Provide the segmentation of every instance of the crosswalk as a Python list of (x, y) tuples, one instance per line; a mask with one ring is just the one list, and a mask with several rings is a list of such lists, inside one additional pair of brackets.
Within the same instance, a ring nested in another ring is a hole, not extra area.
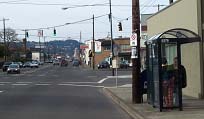
[(38, 86), (68, 86), (83, 87), (91, 87), (102, 88), (105, 87), (97, 84), (99, 83), (95, 82), (57, 82), (59, 83), (55, 82), (0, 82), (0, 86), (29, 86), (33, 85)]

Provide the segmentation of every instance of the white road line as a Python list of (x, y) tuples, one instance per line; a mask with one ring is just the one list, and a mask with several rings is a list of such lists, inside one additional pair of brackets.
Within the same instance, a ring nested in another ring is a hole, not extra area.
[(0, 93), (3, 93), (5, 91), (0, 91)]
[(104, 88), (104, 86), (100, 86), (88, 85), (82, 85), (70, 84), (59, 84), (57, 85), (64, 86), (70, 86), (83, 87), (89, 87), (100, 88)]
[(87, 76), (90, 78), (94, 78), (98, 76), (96, 76)]
[(69, 83), (74, 84), (87, 84), (88, 83), (93, 84), (97, 84), (97, 82), (62, 82), (62, 84), (66, 83), (67, 84), (71, 84)]
[(30, 84), (11, 84), (17, 86), (23, 86), (28, 85)]
[(44, 86), (51, 85), (53, 84), (36, 84), (34, 85)]
[(6, 83), (7, 84), (12, 82), (0, 82), (1, 83)]
[(30, 84), (34, 82), (15, 82), (17, 83), (26, 84)]
[(97, 83), (101, 84), (102, 83), (109, 78), (103, 78), (103, 79), (97, 82)]
[(38, 82), (41, 84), (50, 84), (54, 82), (52, 82)]
[[(128, 78), (132, 78), (132, 75), (121, 75), (117, 76), (118, 77), (117, 78)], [(116, 78), (115, 76), (107, 76), (107, 78)]]
[(4, 84), (0, 84), (1, 85), (6, 85)]
[(127, 84), (119, 86), (120, 87), (132, 87), (132, 84)]

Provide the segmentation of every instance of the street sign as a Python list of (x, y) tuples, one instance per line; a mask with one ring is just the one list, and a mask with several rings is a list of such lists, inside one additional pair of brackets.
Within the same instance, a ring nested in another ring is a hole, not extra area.
[(132, 33), (132, 35), (130, 37), (130, 46), (134, 46), (132, 47), (137, 46), (137, 34), (136, 33)]

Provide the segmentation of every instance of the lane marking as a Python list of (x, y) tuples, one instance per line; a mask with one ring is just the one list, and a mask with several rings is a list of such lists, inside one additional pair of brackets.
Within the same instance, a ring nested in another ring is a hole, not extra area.
[(30, 84), (34, 82), (15, 82), (17, 83), (26, 84)]
[(101, 84), (102, 83), (109, 78), (103, 78), (103, 79), (97, 82), (97, 83)]
[(88, 85), (82, 85), (70, 84), (59, 84), (57, 85), (64, 86), (69, 86), (82, 87), (89, 87), (100, 88), (104, 88), (104, 86), (100, 86)]
[(119, 86), (120, 87), (132, 87), (132, 84), (127, 84)]
[(87, 76), (90, 78), (94, 78), (98, 76), (96, 76)]
[(0, 93), (3, 93), (5, 91), (0, 91)]
[(46, 86), (51, 85), (53, 84), (34, 84), (40, 86)]
[(90, 84), (88, 83), (93, 84), (97, 84), (97, 82), (62, 82), (63, 85), (63, 83), (68, 84)]
[(115, 77), (120, 78), (132, 78), (132, 75), (121, 75), (117, 76), (107, 76), (107, 78), (117, 78)]
[(50, 84), (54, 82), (52, 82), (38, 82), (41, 84)]
[(1, 85), (6, 85), (4, 84), (0, 84)]
[(7, 83), (7, 84), (12, 82), (0, 82), (1, 83)]
[(28, 85), (30, 84), (11, 84), (17, 86), (23, 86)]

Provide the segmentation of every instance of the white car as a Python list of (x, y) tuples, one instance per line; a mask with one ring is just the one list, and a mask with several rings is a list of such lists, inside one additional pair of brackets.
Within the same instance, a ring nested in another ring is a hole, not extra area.
[(39, 64), (35, 63), (31, 62), (33, 63), (30, 63), (30, 67), (33, 68), (35, 67), (36, 68), (40, 67), (39, 66)]

